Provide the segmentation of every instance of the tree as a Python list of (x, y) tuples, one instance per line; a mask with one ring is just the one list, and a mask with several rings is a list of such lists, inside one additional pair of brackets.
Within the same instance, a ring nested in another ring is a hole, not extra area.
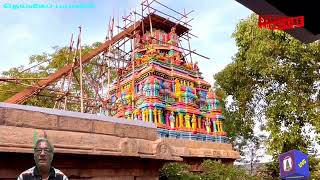
[[(228, 117), (233, 123), (227, 127), (244, 138), (252, 136), (253, 132), (249, 130), (258, 122), (263, 124), (262, 128), (265, 128), (269, 134), (267, 142), (268, 152), (272, 155), (274, 160), (273, 166), (274, 171), (278, 170), (277, 158), (279, 154), (293, 149), (297, 149), (306, 153), (313, 139), (310, 136), (310, 132), (314, 129), (317, 134), (320, 129), (320, 117), (319, 113), (320, 101), (320, 43), (316, 42), (309, 44), (303, 44), (285, 32), (277, 30), (259, 29), (257, 26), (257, 15), (252, 15), (247, 19), (241, 21), (237, 26), (233, 36), (238, 47), (238, 51), (233, 58), (233, 62), (228, 65), (225, 69), (215, 75), (216, 84), (216, 88), (223, 92), (226, 96), (231, 96), (233, 101), (231, 107), (226, 109)], [(278, 171), (273, 173), (278, 175)], [(310, 170), (314, 169), (311, 165)]]
[(231, 165), (225, 165), (218, 161), (209, 160), (205, 160), (201, 165), (202, 171), (200, 172), (191, 172), (191, 167), (188, 165), (184, 163), (173, 163), (165, 164), (165, 165), (160, 171), (160, 180), (197, 180), (201, 179), (206, 180), (235, 180), (233, 179), (242, 180), (257, 180), (262, 178), (254, 177), (249, 175), (243, 170)]
[[(12, 68), (7, 71), (2, 72), (2, 76), (8, 78), (45, 78), (50, 74), (59, 70), (64, 66), (78, 60), (79, 55), (79, 51), (74, 50), (70, 51), (69, 47), (53, 47), (54, 52), (50, 54), (45, 53), (37, 55), (32, 55), (29, 60), (29, 64), (38, 64), (31, 68), (25, 69), (25, 67), (21, 66), (17, 68)], [(69, 94), (79, 96), (79, 77), (79, 68), (73, 71), (70, 71), (70, 78), (69, 75), (63, 77), (46, 88), (38, 95), (30, 97), (24, 104), (51, 108), (55, 106), (56, 99), (62, 99), (63, 95), (60, 92), (66, 93), (69, 88), (68, 95)], [(101, 56), (97, 56), (90, 60), (90, 62), (85, 64), (83, 69), (87, 79), (84, 79), (85, 96), (97, 99), (98, 94), (92, 84), (88, 83), (89, 79), (96, 84), (94, 85), (100, 86), (96, 80), (101, 77), (103, 68), (107, 68), (107, 66), (104, 62), (104, 60)], [(0, 101), (4, 101), (18, 92), (29, 86), (35, 85), (37, 80), (23, 80), (25, 81), (5, 82), (0, 82)], [(83, 45), (81, 52), (83, 56), (93, 49), (99, 46), (102, 43), (94, 43), (91, 45)], [(80, 103), (69, 103), (67, 110), (74, 110), (78, 111), (80, 107)], [(115, 78), (116, 73), (112, 69), (112, 76), (111, 80)], [(68, 89), (67, 86), (68, 82), (69, 79), (71, 81)], [(73, 102), (73, 99), (69, 100)]]

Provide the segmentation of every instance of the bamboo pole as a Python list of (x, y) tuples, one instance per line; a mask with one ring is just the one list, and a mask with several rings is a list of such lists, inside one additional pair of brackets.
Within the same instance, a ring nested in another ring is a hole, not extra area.
[(78, 40), (79, 46), (79, 53), (80, 69), (80, 99), (81, 97), (80, 102), (80, 109), (82, 113), (84, 112), (83, 99), (83, 82), (82, 77), (83, 73), (83, 69), (81, 57), (82, 56), (81, 53), (81, 26), (79, 26), (79, 36)]
[[(133, 42), (131, 41), (132, 42), (131, 45), (132, 50), (131, 48), (132, 53), (131, 58), (132, 67), (133, 71), (132, 86), (133, 91), (132, 92), (132, 120), (134, 119), (133, 112), (135, 108), (134, 109), (135, 105), (135, 43), (136, 45), (135, 41), (136, 41), (135, 37), (133, 37)], [(134, 13), (134, 29), (137, 29), (135, 28), (136, 20), (136, 14)], [(134, 30), (134, 34), (136, 34), (136, 30)], [(136, 10), (133, 11), (135, 12)]]

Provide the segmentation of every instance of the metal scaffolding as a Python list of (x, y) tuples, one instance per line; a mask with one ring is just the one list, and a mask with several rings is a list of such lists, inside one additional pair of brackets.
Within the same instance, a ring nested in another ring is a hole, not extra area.
[[(46, 97), (51, 98), (54, 103), (53, 108), (67, 110), (92, 113), (100, 113), (103, 109), (107, 110), (107, 116), (110, 108), (110, 103), (108, 99), (110, 98), (110, 87), (116, 87), (120, 93), (119, 81), (127, 67), (133, 68), (133, 77), (135, 77), (134, 56), (134, 52), (137, 42), (135, 42), (136, 36), (142, 36), (148, 32), (153, 35), (154, 30), (160, 27), (168, 31), (173, 27), (177, 28), (177, 33), (180, 42), (175, 46), (183, 50), (183, 58), (188, 62), (193, 62), (192, 54), (203, 58), (210, 59), (195, 52), (195, 50), (191, 50), (190, 40), (196, 36), (190, 32), (191, 28), (190, 22), (194, 19), (189, 17), (193, 11), (187, 12), (185, 10), (181, 13), (161, 3), (157, 0), (143, 0), (141, 4), (141, 10), (132, 10), (128, 15), (124, 14), (121, 18), (110, 17), (107, 31), (106, 40), (98, 47), (88, 52), (81, 52), (81, 36), (86, 36), (81, 34), (81, 29), (79, 26), (79, 33), (76, 46), (75, 48), (72, 34), (69, 46), (68, 57), (72, 62), (43, 79), (31, 78), (27, 80), (40, 80), (31, 85), (24, 83), (25, 89), (17, 93), (5, 101), (9, 103), (24, 104), (29, 98), (36, 97)], [(25, 79), (16, 77), (10, 77), (6, 78), (0, 78), (0, 81), (19, 83)], [(187, 44), (187, 47), (182, 47), (182, 44)], [(35, 67), (31, 67), (25, 71), (28, 71)], [(131, 105), (134, 106), (134, 100)]]

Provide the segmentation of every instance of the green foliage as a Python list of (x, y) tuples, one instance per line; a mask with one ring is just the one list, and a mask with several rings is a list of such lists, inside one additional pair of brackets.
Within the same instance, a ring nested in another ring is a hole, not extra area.
[[(312, 141), (311, 137), (307, 135), (313, 127), (317, 134), (320, 129), (320, 117), (319, 113), (320, 101), (320, 70), (320, 43), (316, 42), (308, 44), (303, 44), (285, 32), (277, 30), (259, 29), (257, 26), (257, 16), (253, 15), (238, 24), (233, 35), (239, 50), (233, 58), (233, 62), (228, 65), (225, 69), (215, 75), (217, 89), (225, 94), (225, 98), (230, 95), (233, 100), (231, 107), (227, 108), (225, 114), (230, 121), (225, 123), (226, 124), (231, 136), (242, 136), (244, 141), (252, 137), (252, 129), (259, 120), (270, 134), (267, 143), (268, 152), (272, 155), (274, 159), (277, 159), (279, 154), (292, 149), (297, 149), (307, 153)], [(278, 164), (275, 160), (273, 166), (274, 173), (277, 174)], [(314, 169), (311, 164), (310, 168)]]
[[(53, 47), (54, 52), (50, 54), (45, 53), (37, 55), (32, 55), (29, 59), (29, 64), (32, 65), (32, 68), (25, 69), (25, 67), (12, 68), (1, 73), (3, 77), (10, 78), (45, 78), (64, 67), (67, 64), (72, 64), (74, 61), (74, 57), (79, 57), (79, 51), (70, 51), (68, 47)], [(52, 83), (47, 89), (42, 90), (38, 96), (29, 97), (25, 104), (52, 108), (55, 103), (55, 99), (61, 98), (61, 95), (57, 95), (54, 91), (61, 91), (63, 82), (66, 82), (69, 78), (67, 75)], [(5, 100), (17, 93), (28, 87), (36, 85), (37, 80), (21, 80), (13, 82), (0, 82), (0, 102)], [(98, 56), (96, 56), (83, 66), (83, 70), (88, 78), (91, 80), (96, 80), (100, 78), (102, 73), (101, 66), (103, 59)], [(72, 74), (70, 89), (69, 94), (79, 95), (79, 68), (70, 73)], [(95, 90), (88, 80), (84, 78), (84, 86), (85, 96), (96, 98), (97, 94)], [(86, 45), (82, 46), (81, 53), (82, 56), (88, 53), (93, 49), (99, 46), (102, 43), (94, 43), (91, 45)], [(79, 103), (73, 103), (68, 106), (68, 110), (79, 110)], [(115, 72), (112, 70), (112, 79), (115, 78)], [(63, 88), (66, 89), (66, 84)]]
[(313, 180), (319, 180), (320, 178), (320, 163), (319, 162), (313, 166), (315, 168), (311, 170), (310, 178), (308, 179)]
[[(191, 167), (186, 164), (182, 163), (171, 163), (167, 164), (161, 169), (160, 174), (160, 179), (165, 180), (165, 179), (174, 180), (180, 180), (189, 179), (187, 180), (196, 179), (201, 179), (197, 175), (193, 173), (188, 171), (190, 168)], [(197, 177), (199, 178), (196, 178)]]
[(221, 163), (217, 161), (213, 161), (207, 160), (202, 163), (204, 172), (203, 173), (203, 179), (207, 180), (216, 179), (226, 180), (227, 179), (234, 180), (232, 179), (243, 180), (253, 180), (258, 179), (258, 178), (250, 176), (251, 175), (246, 174), (244, 170), (239, 169), (231, 165), (226, 165)]
[(190, 172), (191, 167), (189, 165), (182, 163), (171, 163), (167, 164), (161, 169), (160, 174), (160, 179), (163, 180), (197, 180), (201, 179), (206, 180), (235, 180), (233, 179), (242, 180), (258, 180), (259, 178), (248, 175), (244, 170), (238, 168), (231, 165), (226, 165), (219, 162), (219, 161), (206, 160), (201, 164), (202, 170), (201, 172)]
[[(35, 82), (34, 80), (26, 80), (21, 83), (15, 82), (0, 82), (0, 102), (3, 101), (7, 99), (18, 92), (29, 86)], [(43, 78), (47, 76), (48, 75), (46, 72), (40, 71), (36, 73), (25, 71), (27, 72), (22, 72), (24, 67), (20, 66), (22, 67), (15, 68), (11, 68), (10, 70), (3, 72), (2, 71), (2, 75), (6, 77), (10, 77), (29, 78)]]

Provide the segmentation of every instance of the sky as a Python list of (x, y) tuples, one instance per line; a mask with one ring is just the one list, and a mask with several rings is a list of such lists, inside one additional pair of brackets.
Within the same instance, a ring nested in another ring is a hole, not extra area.
[[(52, 46), (66, 46), (69, 44), (71, 33), (78, 34), (78, 27), (82, 25), (82, 42), (85, 44), (90, 44), (94, 42), (101, 42), (105, 39), (110, 16), (121, 17), (124, 13), (134, 9), (141, 10), (140, 0), (56, 0), (0, 0), (0, 72), (8, 70), (13, 67), (21, 66), (30, 67), (29, 62), (30, 55), (54, 52)], [(230, 37), (234, 31), (237, 24), (240, 20), (248, 17), (253, 12), (234, 0), (160, 0), (160, 2), (183, 13), (184, 8), (187, 12), (194, 10), (189, 16), (195, 19), (189, 23), (192, 25), (192, 33), (199, 37), (191, 39), (191, 50), (196, 49), (196, 52), (201, 54), (210, 58), (210, 60), (205, 59), (198, 56), (193, 56), (193, 59), (199, 63), (199, 67), (202, 72), (205, 79), (212, 84), (214, 82), (213, 75), (222, 70), (225, 66), (231, 62), (231, 57), (236, 53), (237, 49), (234, 39)], [(95, 6), (92, 8), (30, 8), (18, 9), (8, 8), (9, 5), (32, 4), (34, 3), (59, 5), (80, 4), (89, 4)]]

